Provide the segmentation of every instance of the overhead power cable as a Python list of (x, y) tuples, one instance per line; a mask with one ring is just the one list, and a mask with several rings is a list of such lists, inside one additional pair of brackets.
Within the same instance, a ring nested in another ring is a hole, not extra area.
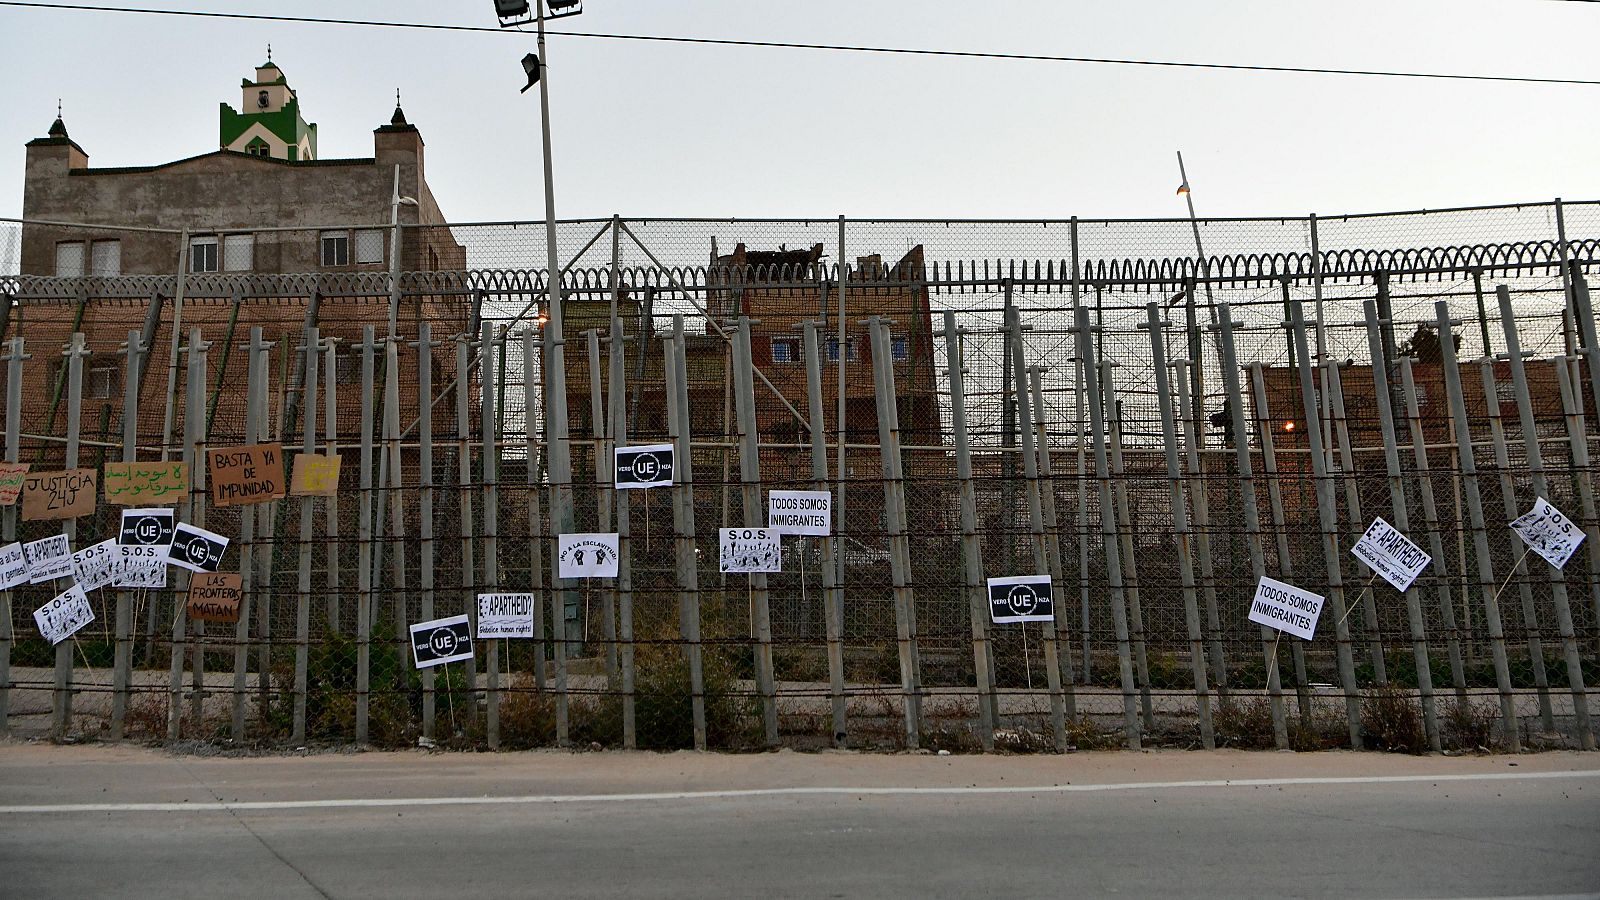
[[(1113, 65), (1269, 73), (1284, 73), (1557, 85), (1600, 86), (1600, 80), (1588, 79), (1391, 70), (1259, 65), (1104, 57), (1093, 57), (812, 43), (550, 30), (548, 34), (579, 38), (738, 47), (890, 54), (951, 58)], [(399, 22), (210, 11), (101, 6), (84, 4), (29, 2), (22, 0), (0, 0), (0, 6), (27, 8), (330, 25), (417, 29), (460, 32), (511, 33), (496, 27), (417, 22)]]

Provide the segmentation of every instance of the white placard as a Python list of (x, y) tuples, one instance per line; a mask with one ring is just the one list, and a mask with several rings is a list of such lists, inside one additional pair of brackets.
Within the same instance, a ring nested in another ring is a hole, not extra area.
[(1053, 621), (1054, 615), (1052, 584), (1049, 575), (1027, 575), (1023, 576), (992, 577), (986, 580), (992, 622), (998, 624), (1038, 621)]
[(0, 548), (0, 590), (7, 590), (29, 582), (29, 569), (25, 552), (20, 543), (13, 543)]
[(1555, 567), (1562, 568), (1574, 553), (1585, 537), (1584, 532), (1558, 509), (1540, 497), (1532, 510), (1509, 524), (1528, 546)]
[(81, 587), (74, 585), (33, 613), (39, 632), (53, 645), (70, 637), (94, 620), (94, 613)]
[(416, 668), (426, 668), (472, 658), (473, 654), (468, 616), (462, 615), (413, 624), (409, 628)]
[(115, 563), (120, 559), (116, 539), (108, 539), (75, 552), (71, 557), (73, 576), (79, 587), (86, 593), (110, 584), (113, 579)]
[(828, 536), (831, 532), (831, 495), (825, 491), (784, 491), (774, 490), (769, 492), (769, 504), (768, 527), (781, 535)]
[(560, 578), (615, 578), (618, 573), (620, 537), (615, 533), (574, 533), (558, 535), (558, 574)]
[(674, 463), (674, 448), (672, 443), (619, 447), (614, 451), (615, 487), (619, 489), (637, 489), (669, 486), (673, 483)]
[(1406, 591), (1418, 576), (1433, 561), (1430, 556), (1381, 517), (1376, 517), (1362, 537), (1351, 549), (1351, 553), (1400, 591)]
[(775, 573), (781, 571), (781, 543), (779, 534), (770, 528), (721, 528), (719, 532), (720, 551), (719, 555), (720, 571), (726, 573)]
[(196, 572), (217, 572), (220, 568), (220, 562), (229, 542), (229, 538), (188, 523), (181, 523), (176, 526), (172, 543), (164, 548), (168, 563)]
[(67, 535), (62, 534), (45, 538), (25, 544), (24, 549), (29, 568), (30, 582), (36, 584), (70, 576), (72, 572), (72, 553)]
[(1291, 634), (1306, 640), (1312, 640), (1325, 597), (1264, 576), (1259, 584), (1248, 615), (1250, 621)]
[(163, 589), (167, 587), (167, 560), (164, 546), (124, 546), (118, 546), (119, 557), (114, 565), (112, 586), (121, 588)]
[(534, 638), (534, 605), (537, 601), (533, 593), (493, 593), (478, 595), (477, 626), (477, 639), (507, 638)]

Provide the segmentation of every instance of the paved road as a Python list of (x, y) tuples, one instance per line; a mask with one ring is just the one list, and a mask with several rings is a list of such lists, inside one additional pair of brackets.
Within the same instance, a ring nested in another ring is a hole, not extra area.
[(135, 748), (0, 744), (0, 896), (13, 897), (747, 897), (1338, 896), (1379, 897), (1551, 896), (1600, 891), (1600, 754), (1418, 759), (1363, 754), (1113, 753), (1031, 757), (631, 754), (348, 754), (230, 759), (178, 756)]

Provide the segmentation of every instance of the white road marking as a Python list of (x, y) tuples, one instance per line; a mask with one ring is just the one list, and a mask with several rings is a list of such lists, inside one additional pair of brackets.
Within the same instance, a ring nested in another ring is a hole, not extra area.
[(901, 796), (1056, 794), (1208, 788), (1352, 785), (1600, 778), (1600, 770), (1543, 772), (1333, 777), (1306, 777), (1022, 786), (942, 787), (800, 787), (608, 794), (365, 798), (223, 802), (169, 802), (21, 805), (0, 806), (0, 815), (71, 813), (164, 812), (232, 812), (276, 810), (454, 806), (519, 805), (706, 800), (798, 796)]

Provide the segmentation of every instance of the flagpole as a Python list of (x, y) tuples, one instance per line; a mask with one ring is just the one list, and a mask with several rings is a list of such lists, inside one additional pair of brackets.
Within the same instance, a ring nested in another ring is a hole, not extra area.
[[(1188, 333), (1188, 351), (1192, 359), (1191, 375), (1192, 413), (1197, 441), (1204, 445), (1204, 427), (1203, 410), (1205, 401), (1203, 352), (1196, 308), (1197, 299), (1192, 284), (1187, 289), (1186, 325)], [(1185, 197), (1195, 246), (1199, 279), (1203, 282), (1210, 324), (1215, 326), (1217, 322), (1216, 308), (1209, 276), (1209, 265), (1203, 247), (1194, 203), (1181, 151), (1177, 151), (1181, 182), (1177, 192)]]

